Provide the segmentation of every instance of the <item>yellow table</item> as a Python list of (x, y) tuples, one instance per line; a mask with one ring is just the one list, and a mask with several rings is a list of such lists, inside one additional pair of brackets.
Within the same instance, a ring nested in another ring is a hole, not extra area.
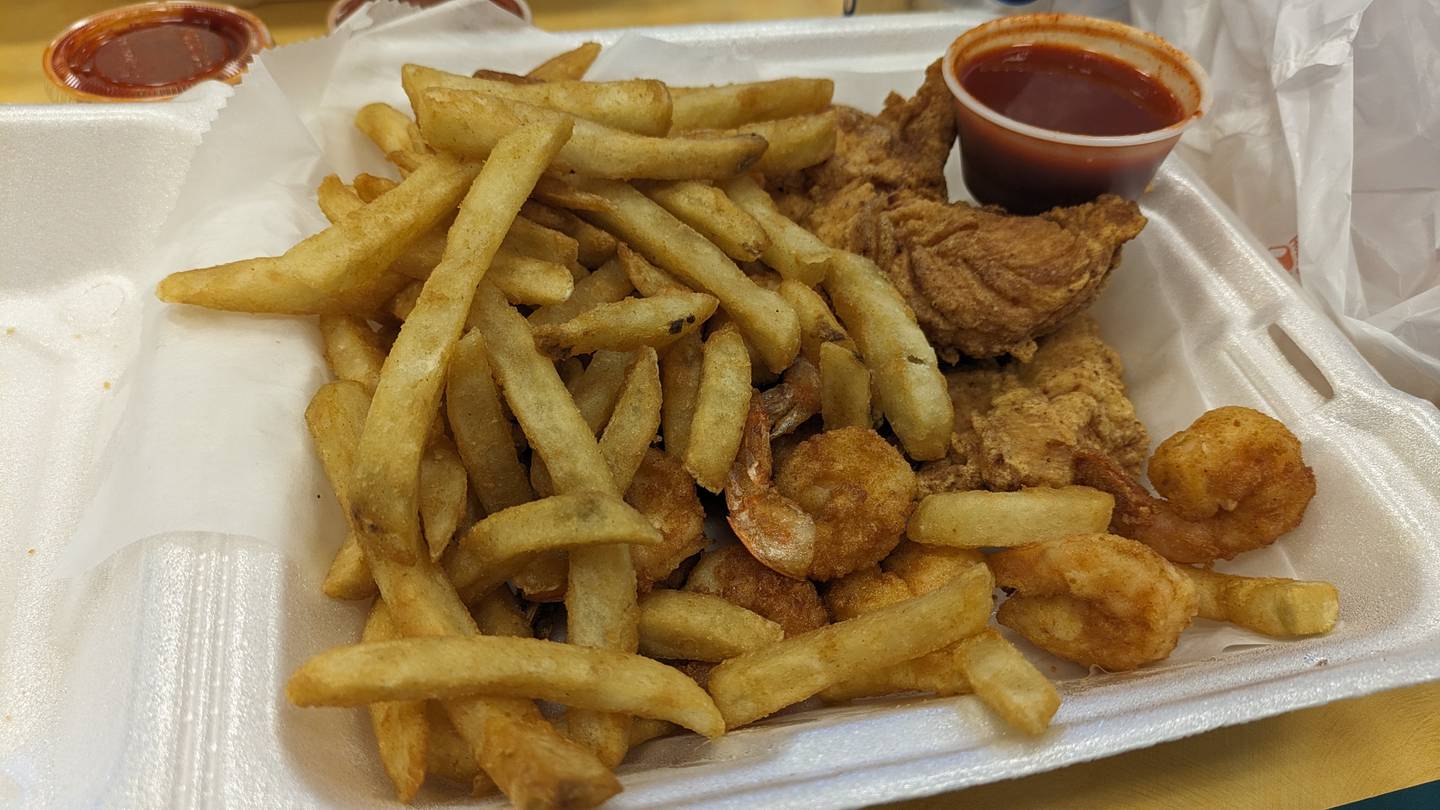
[[(1361, 799), (1440, 778), (1440, 681), (1430, 684), (1305, 710), (1041, 775), (895, 805), (910, 810), (992, 806), (1067, 808), (1159, 807), (1325, 807)], [(630, 0), (621, 3), (586, 0), (531, 0), (537, 25), (554, 30), (834, 15), (841, 0)], [(21, 9), (7, 8), (6, 40), (0, 43), (0, 103), (47, 101), (39, 57), (48, 40), (69, 22), (114, 4), (100, 0), (22, 0)], [(322, 34), (328, 2), (265, 3), (257, 9), (280, 45)], [(866, 0), (860, 4), (865, 11), (894, 11), (907, 7), (905, 0)]]

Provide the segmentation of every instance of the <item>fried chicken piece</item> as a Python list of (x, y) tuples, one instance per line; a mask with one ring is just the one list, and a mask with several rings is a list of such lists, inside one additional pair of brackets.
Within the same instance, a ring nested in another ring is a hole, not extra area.
[(1028, 486), (1063, 486), (1073, 483), (1076, 452), (1096, 453), (1109, 458), (1132, 475), (1138, 474), (1148, 448), (1148, 435), (1126, 393), (1120, 357), (1100, 338), (1096, 321), (1084, 314), (1043, 340), (1030, 363), (985, 363), (948, 374), (951, 397), (956, 411), (956, 429), (949, 458), (925, 466), (920, 473), (920, 493), (975, 489), (1012, 490)]
[(1007, 355), (1027, 360), (1035, 351), (1035, 338), (1052, 332), (1094, 300), (1119, 260), (1122, 245), (1137, 236), (1147, 221), (1134, 203), (1108, 194), (1084, 205), (1054, 209), (1038, 216), (1012, 216), (994, 208), (947, 202), (943, 169), (954, 139), (953, 102), (936, 63), (927, 70), (926, 80), (914, 98), (906, 100), (892, 94), (879, 117), (841, 107), (835, 156), (802, 175), (773, 182), (787, 213), (798, 218), (828, 244), (867, 256), (883, 269), (913, 309), (918, 322), (944, 361), (955, 363), (960, 357), (985, 358)]

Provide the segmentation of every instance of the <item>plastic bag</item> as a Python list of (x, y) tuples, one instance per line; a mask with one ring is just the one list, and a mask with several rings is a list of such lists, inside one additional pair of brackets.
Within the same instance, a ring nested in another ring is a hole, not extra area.
[(1398, 389), (1440, 402), (1440, 106), (1440, 2), (1352, 0), (1131, 0), (1131, 22), (1161, 35), (1193, 55), (1211, 74), (1216, 99), (1211, 114), (1187, 132), (1178, 151), (1239, 215), (1317, 303), (1344, 329), (1367, 359)]

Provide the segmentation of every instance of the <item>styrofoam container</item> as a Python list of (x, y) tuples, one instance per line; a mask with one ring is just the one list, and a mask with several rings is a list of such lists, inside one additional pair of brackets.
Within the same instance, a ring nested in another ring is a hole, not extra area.
[[(122, 351), (135, 329), (102, 281), (126, 273), (145, 255), (156, 227), (147, 213), (169, 208), (195, 148), (224, 94), (156, 107), (0, 108), (0, 547), (0, 805), (11, 807), (373, 807), (392, 802), (361, 711), (293, 709), (281, 698), (285, 678), (308, 655), (358, 636), (360, 608), (323, 598), (314, 576), (269, 546), (227, 538), (181, 537), (132, 545), (90, 574), (66, 582), (49, 574), (94, 485), (105, 383), (126, 372)], [(1440, 419), (1434, 407), (1389, 389), (1206, 187), (1172, 159), (1142, 202), (1150, 221), (1093, 311), (1122, 358), (1138, 413), (1158, 440), (1218, 404), (1245, 404), (1277, 415), (1300, 437), (1320, 487), (1301, 528), (1280, 543), (1298, 576), (1335, 582), (1342, 596), (1341, 624), (1324, 638), (1246, 646), (1125, 674), (1066, 677), (1053, 730), (1036, 740), (1011, 733), (971, 697), (880, 702), (791, 713), (711, 742), (685, 736), (650, 743), (621, 771), (626, 788), (613, 807), (842, 807), (916, 796), (1033, 773), (1304, 707), (1440, 677)], [(646, 33), (704, 51), (751, 54), (808, 70), (901, 71), (908, 81), (972, 20), (951, 15), (656, 29)], [(421, 801), (456, 802), (452, 794), (426, 791)], [(95, 248), (97, 222), (105, 227), (104, 249)], [(582, 35), (613, 42), (615, 31)]]

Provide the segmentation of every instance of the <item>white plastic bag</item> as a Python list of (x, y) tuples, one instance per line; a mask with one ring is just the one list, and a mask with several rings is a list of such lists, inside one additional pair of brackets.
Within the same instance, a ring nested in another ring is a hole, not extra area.
[(1310, 295), (1347, 333), (1370, 362), (1397, 388), (1440, 402), (1440, 106), (1440, 3), (1435, 0), (1131, 0), (1132, 23), (1160, 34), (1193, 55), (1211, 72), (1215, 101), (1212, 113), (1187, 132), (1179, 151), (1224, 198)]

